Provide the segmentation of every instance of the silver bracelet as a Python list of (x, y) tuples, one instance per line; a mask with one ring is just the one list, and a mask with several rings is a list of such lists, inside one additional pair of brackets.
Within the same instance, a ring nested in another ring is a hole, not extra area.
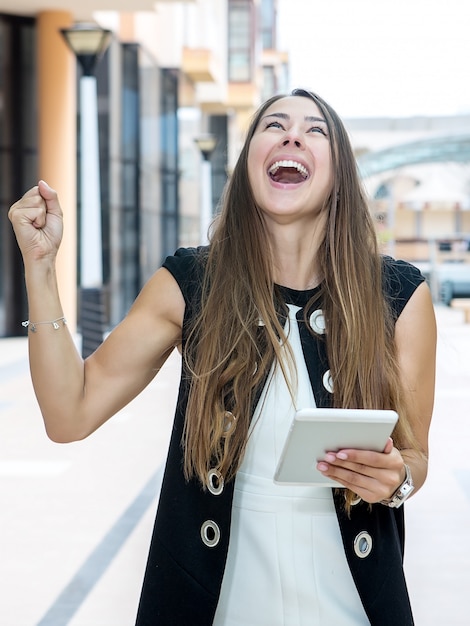
[(36, 326), (40, 325), (44, 325), (51, 324), (55, 330), (58, 330), (60, 327), (59, 323), (61, 320), (64, 326), (67, 324), (66, 318), (63, 316), (53, 320), (49, 321), (33, 322), (29, 320), (23, 321), (22, 323), (22, 327), (29, 328), (34, 334), (37, 330)]

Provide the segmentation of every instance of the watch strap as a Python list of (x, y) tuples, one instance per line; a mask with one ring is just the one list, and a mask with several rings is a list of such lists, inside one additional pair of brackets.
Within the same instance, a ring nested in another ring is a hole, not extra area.
[(404, 464), (406, 474), (403, 482), (397, 489), (390, 498), (381, 501), (380, 503), (384, 505), (388, 506), (392, 508), (397, 508), (401, 506), (404, 502), (411, 494), (414, 489), (414, 486), (409, 466), (406, 464)]

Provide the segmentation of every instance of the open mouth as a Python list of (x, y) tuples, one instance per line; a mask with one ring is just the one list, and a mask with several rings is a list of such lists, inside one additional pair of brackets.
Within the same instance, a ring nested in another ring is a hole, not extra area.
[(268, 170), (268, 174), (274, 182), (286, 184), (298, 184), (308, 179), (310, 174), (304, 165), (293, 160), (280, 160), (271, 165)]

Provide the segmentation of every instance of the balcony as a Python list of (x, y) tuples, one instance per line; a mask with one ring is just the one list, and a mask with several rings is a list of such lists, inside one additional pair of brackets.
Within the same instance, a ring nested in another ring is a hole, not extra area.
[(227, 105), (229, 108), (240, 109), (255, 109), (259, 104), (260, 96), (258, 86), (254, 83), (243, 83), (229, 82), (228, 99)]
[(182, 53), (182, 70), (194, 83), (209, 82), (217, 82), (219, 74), (217, 64), (215, 60), (213, 52), (209, 49), (199, 48), (192, 48), (184, 47)]

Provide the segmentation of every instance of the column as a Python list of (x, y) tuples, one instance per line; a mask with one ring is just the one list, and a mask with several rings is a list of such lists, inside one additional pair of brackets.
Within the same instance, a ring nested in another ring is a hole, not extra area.
[(77, 135), (76, 122), (76, 59), (68, 49), (59, 31), (62, 28), (70, 26), (73, 20), (71, 13), (64, 11), (44, 11), (37, 14), (38, 54), (39, 165), (39, 176), (58, 192), (64, 215), (64, 236), (57, 260), (57, 270), (59, 287), (65, 315), (73, 334), (76, 329), (77, 299), (77, 197), (76, 162), (77, 156), (76, 139)]

